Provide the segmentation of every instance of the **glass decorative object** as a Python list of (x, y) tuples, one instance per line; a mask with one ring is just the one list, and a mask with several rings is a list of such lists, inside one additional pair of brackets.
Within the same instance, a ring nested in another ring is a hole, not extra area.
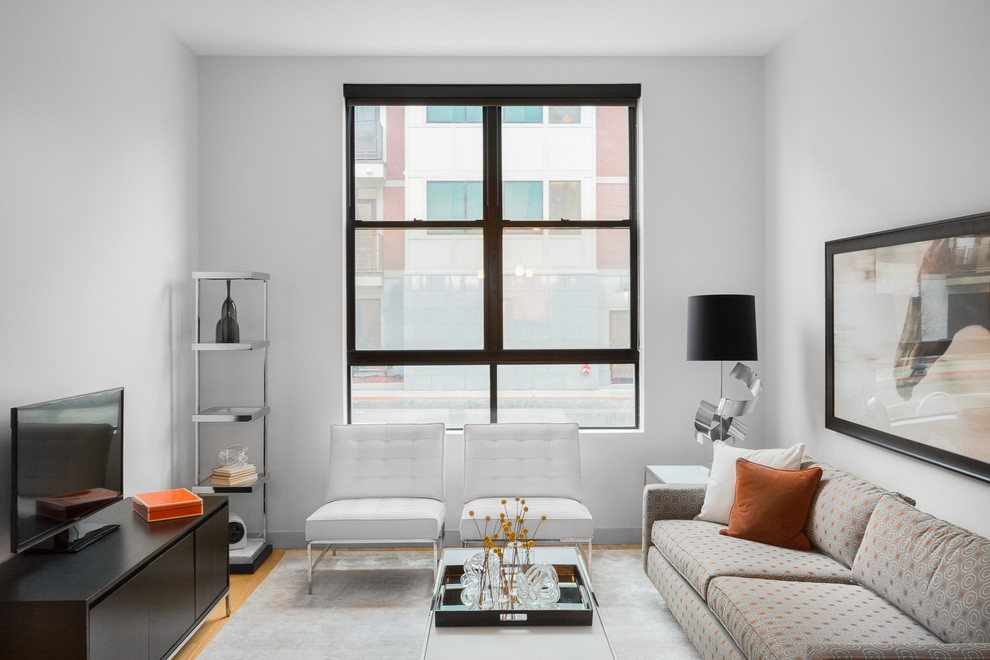
[(242, 466), (248, 464), (247, 446), (239, 444), (233, 444), (225, 448), (218, 453), (218, 459), (220, 466), (225, 468)]
[(236, 307), (231, 297), (231, 280), (226, 280), (227, 295), (221, 306), (221, 315), (216, 327), (216, 343), (238, 343), (240, 339), (237, 317)]
[(508, 594), (506, 593), (501, 561), (495, 549), (487, 549), (467, 559), (464, 564), (464, 572), (460, 579), (463, 589), (461, 593), (461, 601), (472, 609), (481, 609), (486, 610), (503, 608), (508, 603)]
[(529, 567), (524, 573), (518, 574), (515, 578), (515, 598), (523, 609), (546, 609), (555, 607), (559, 600), (561, 594), (556, 571), (553, 566), (545, 562), (539, 562)]

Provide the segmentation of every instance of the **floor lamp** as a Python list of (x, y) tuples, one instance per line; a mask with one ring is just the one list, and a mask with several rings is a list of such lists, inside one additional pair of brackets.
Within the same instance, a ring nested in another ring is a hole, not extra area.
[(762, 390), (762, 381), (753, 370), (739, 361), (729, 375), (743, 382), (753, 395), (752, 399), (742, 401), (725, 398), (722, 363), (727, 360), (741, 360), (754, 361), (758, 359), (756, 328), (755, 297), (751, 295), (715, 294), (688, 297), (688, 327), (687, 360), (692, 361), (720, 361), (720, 396), (718, 405), (702, 400), (695, 417), (695, 427), (699, 434), (712, 440), (744, 440), (746, 427), (735, 418), (749, 414)]

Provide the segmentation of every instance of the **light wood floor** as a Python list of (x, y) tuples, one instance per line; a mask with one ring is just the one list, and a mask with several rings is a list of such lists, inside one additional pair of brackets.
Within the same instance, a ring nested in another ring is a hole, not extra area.
[[(231, 615), (246, 601), (251, 594), (265, 579), (285, 554), (286, 550), (273, 550), (271, 555), (254, 574), (231, 574), (230, 581)], [(209, 616), (199, 629), (174, 656), (174, 660), (192, 660), (200, 654), (229, 619), (225, 615), (225, 605), (222, 601)], [(632, 549), (640, 547), (635, 545), (595, 545), (594, 549)], [(338, 548), (338, 552), (361, 551), (361, 549)], [(402, 550), (427, 551), (420, 548), (402, 548)]]
[[(286, 550), (274, 550), (254, 574), (230, 574), (230, 589), (231, 611), (232, 616), (251, 594), (264, 580), (285, 554)], [(174, 657), (175, 660), (191, 660), (199, 655), (229, 619), (225, 615), (225, 605), (222, 600), (199, 629), (186, 643)]]

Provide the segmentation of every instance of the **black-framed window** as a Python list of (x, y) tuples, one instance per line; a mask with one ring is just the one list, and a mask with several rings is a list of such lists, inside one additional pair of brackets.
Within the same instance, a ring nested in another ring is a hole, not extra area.
[[(455, 429), (468, 422), (576, 421), (584, 428), (634, 428), (639, 426), (639, 336), (636, 121), (639, 85), (484, 86), (344, 85), (347, 108), (347, 324), (348, 420), (353, 423), (440, 421)], [(378, 117), (390, 145), (380, 170), (369, 170), (359, 162), (363, 136), (359, 122), (366, 117)]]

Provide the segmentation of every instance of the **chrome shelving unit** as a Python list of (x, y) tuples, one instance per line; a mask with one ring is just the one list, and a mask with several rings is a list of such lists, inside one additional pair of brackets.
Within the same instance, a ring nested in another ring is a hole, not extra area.
[[(260, 492), (262, 529), (248, 538), (246, 550), (230, 551), (230, 572), (235, 573), (253, 573), (272, 552), (272, 547), (267, 538), (267, 486), (269, 479), (267, 467), (268, 419), (269, 412), (268, 369), (268, 351), (270, 344), (268, 337), (268, 273), (249, 271), (207, 271), (192, 273), (195, 284), (195, 340), (192, 346), (195, 358), (195, 411), (191, 417), (194, 424), (196, 485), (191, 489), (198, 494), (221, 494), (245, 496)], [(244, 339), (236, 343), (220, 343), (201, 337), (200, 307), (202, 281), (219, 281), (238, 280), (259, 282), (261, 286), (262, 338)], [(234, 486), (216, 486), (211, 483), (212, 467), (207, 466), (205, 476), (202, 472), (200, 459), (201, 447), (200, 424), (231, 424), (252, 423), (259, 421), (262, 425), (262, 460), (255, 462), (259, 471), (258, 478), (251, 483)], [(218, 406), (201, 408), (201, 374), (203, 353), (246, 353), (260, 350), (263, 354), (263, 403), (259, 406)]]

